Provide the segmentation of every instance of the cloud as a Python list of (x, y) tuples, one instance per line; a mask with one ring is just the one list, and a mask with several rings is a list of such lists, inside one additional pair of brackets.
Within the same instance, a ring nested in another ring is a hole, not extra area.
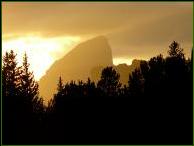
[(39, 36), (24, 36), (26, 37), (16, 38), (12, 40), (8, 39), (9, 40), (3, 40), (2, 45), (2, 54), (4, 55), (6, 51), (14, 50), (14, 51), (17, 55), (17, 57), (18, 65), (22, 65), (22, 61), (24, 53), (25, 52), (27, 53), (30, 64), (30, 69), (34, 71), (35, 78), (38, 80), (44, 75), (49, 68), (54, 62), (62, 57), (71, 50), (73, 46), (75, 46), (79, 41), (80, 43), (80, 38), (78, 37), (67, 37), (67, 36), (52, 38), (43, 38)]
[(109, 39), (111, 45), (113, 49), (113, 56), (117, 57), (124, 56), (132, 56), (147, 57), (160, 52), (165, 52), (163, 48), (168, 46), (173, 39), (181, 42), (187, 47), (192, 47), (193, 17), (193, 6), (192, 2), (117, 2), (51, 2), (3, 2), (2, 11), (2, 18), (3, 22), (2, 26), (3, 34), (3, 38), (9, 39), (11, 38), (24, 36), (28, 34), (40, 35), (45, 38), (65, 36), (78, 36), (86, 38), (98, 35), (106, 35)]
[(7, 34), (10, 33), (22, 33), (37, 32), (44, 34), (45, 36), (56, 35), (73, 35), (94, 34), (105, 33), (123, 26), (124, 25), (129, 25), (138, 19), (145, 19), (146, 17), (150, 17), (150, 14), (154, 16), (160, 17), (161, 15), (165, 15), (173, 11), (175, 12), (190, 8), (191, 2), (189, 6), (187, 3), (129, 3), (131, 2), (121, 3), (116, 2), (114, 3), (102, 3), (98, 2), (94, 3), (90, 2), (79, 3), (67, 2), (60, 2), (56, 3), (50, 2), (45, 3), (41, 2), (23, 2), (19, 3), (9, 2), (8, 3), (4, 2), (2, 14), (3, 14), (3, 32)]
[(138, 24), (132, 24), (133, 26), (132, 28), (128, 27), (126, 27), (119, 31), (110, 33), (108, 36), (110, 41), (110, 44), (112, 44), (113, 52), (114, 56), (129, 56), (133, 57), (137, 56), (147, 58), (160, 53), (164, 53), (165, 54), (167, 52), (168, 46), (173, 40), (175, 40), (182, 44), (185, 48), (185, 52), (189, 55), (192, 45), (193, 35), (192, 37), (193, 27), (193, 23), (192, 25), (193, 18), (192, 13), (192, 9), (187, 10), (174, 13), (173, 12), (169, 15), (167, 15), (160, 17), (156, 17), (148, 20), (148, 21), (144, 20), (140, 20)]

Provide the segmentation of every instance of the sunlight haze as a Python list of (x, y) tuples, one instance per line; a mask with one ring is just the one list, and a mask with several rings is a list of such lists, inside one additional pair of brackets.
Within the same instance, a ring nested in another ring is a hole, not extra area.
[(27, 52), (29, 59), (30, 66), (34, 73), (36, 80), (40, 79), (54, 62), (62, 57), (79, 43), (96, 36), (101, 35), (106, 36), (112, 49), (113, 63), (117, 65), (121, 63), (131, 64), (132, 59), (140, 58), (145, 59), (149, 58), (160, 53), (166, 55), (169, 44), (174, 40), (178, 41), (184, 49), (186, 56), (190, 56), (192, 45), (193, 36), (192, 35), (193, 29), (192, 2), (141, 2), (86, 2), (2, 2), (2, 24), (3, 52), (13, 49), (18, 54), (18, 62), (21, 63), (24, 52)]
[(38, 80), (42, 77), (52, 64), (55, 61), (59, 59), (72, 49), (72, 47), (80, 41), (80, 37), (69, 37), (63, 36), (65, 37), (45, 38), (37, 36), (31, 36), (33, 35), (29, 36), (21, 37), (9, 40), (3, 40), (2, 45), (3, 51), (2, 49), (4, 55), (5, 51), (7, 51), (13, 49), (17, 54), (18, 61), (19, 65), (21, 65), (23, 56), (25, 51), (27, 53), (30, 65), (30, 69), (34, 72), (35, 79)]

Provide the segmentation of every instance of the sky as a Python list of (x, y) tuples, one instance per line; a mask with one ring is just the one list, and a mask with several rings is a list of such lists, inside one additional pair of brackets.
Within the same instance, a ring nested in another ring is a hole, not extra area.
[(193, 46), (193, 2), (2, 2), (2, 50), (3, 54), (7, 51), (13, 49), (17, 54), (19, 64), (21, 64), (23, 54), (26, 52), (33, 72), (36, 80), (39, 80), (46, 72), (55, 61), (61, 58), (81, 42), (99, 35), (103, 35), (106, 36), (112, 49), (113, 61), (114, 64), (125, 63), (130, 64), (133, 59), (147, 59), (161, 53), (165, 56), (168, 49), (168, 47), (173, 40), (178, 41), (185, 52), (186, 56), (190, 56), (191, 49)]

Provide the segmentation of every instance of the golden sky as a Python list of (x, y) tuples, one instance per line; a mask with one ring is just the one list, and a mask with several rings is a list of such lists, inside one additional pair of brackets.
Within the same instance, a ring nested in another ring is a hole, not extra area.
[(193, 45), (192, 41), (193, 39), (192, 33), (193, 33), (193, 2), (2, 2), (2, 20), (3, 42), (3, 53), (7, 50), (13, 49), (18, 55), (18, 59), (21, 60), (24, 53), (26, 51), (29, 57), (29, 62), (37, 80), (43, 75), (53, 62), (62, 57), (76, 45), (81, 42), (90, 38), (100, 35), (105, 35), (108, 39), (111, 46), (114, 60), (112, 61), (116, 64), (124, 62), (130, 64), (132, 59), (147, 59), (162, 52), (165, 56), (169, 45), (173, 40), (178, 41), (185, 50), (186, 55), (188, 56)]

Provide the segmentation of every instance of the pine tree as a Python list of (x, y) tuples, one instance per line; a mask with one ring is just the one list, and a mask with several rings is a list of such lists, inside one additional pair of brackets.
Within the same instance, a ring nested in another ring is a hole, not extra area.
[(121, 87), (121, 83), (119, 82), (120, 76), (112, 67), (106, 67), (106, 68), (102, 70), (101, 79), (97, 84), (97, 87), (101, 90), (107, 95), (110, 96), (115, 96), (113, 95), (117, 94), (118, 89)]
[(41, 119), (43, 115), (45, 108), (43, 98), (39, 98), (37, 95), (33, 100), (33, 111), (37, 116), (38, 119)]
[(27, 54), (25, 52), (23, 59), (23, 65), (21, 71), (22, 73), (20, 79), (20, 90), (21, 94), (27, 98), (26, 100), (29, 102), (33, 102), (32, 101), (35, 97), (36, 96), (38, 95), (38, 84), (35, 80), (34, 77), (33, 72), (30, 72), (29, 70), (29, 66)]
[(3, 58), (3, 64), (2, 71), (3, 77), (2, 75), (3, 87), (3, 95), (2, 99), (3, 103), (3, 121), (4, 125), (3, 125), (5, 133), (5, 141), (7, 142), (11, 141), (9, 142), (17, 141), (18, 139), (18, 137), (22, 137), (20, 133), (22, 130), (23, 129), (21, 125), (25, 125), (23, 121), (25, 121), (22, 114), (24, 110), (21, 105), (23, 104), (21, 99), (20, 96), (19, 88), (20, 88), (21, 67), (17, 67), (16, 56), (16, 55), (12, 49), (10, 52), (6, 52), (4, 57)]
[(57, 85), (57, 89), (58, 93), (61, 93), (63, 89), (63, 82), (61, 76), (59, 77), (59, 81)]
[(139, 69), (134, 69), (136, 70), (132, 72), (129, 76), (129, 82), (128, 80), (129, 90), (130, 94), (134, 97), (142, 95), (142, 94), (144, 91), (144, 79), (142, 74)]
[(63, 98), (63, 94), (64, 95), (62, 91), (63, 91), (63, 86), (64, 88), (63, 82), (61, 76), (60, 76), (58, 81), (57, 88), (57, 92), (58, 93), (54, 94), (54, 96), (53, 100), (50, 100), (49, 106), (53, 108), (56, 107), (58, 108), (62, 103)]
[(187, 69), (186, 68), (186, 60), (184, 55), (183, 50), (177, 42), (173, 41), (169, 47), (169, 51), (168, 52), (169, 56), (166, 59), (166, 61), (165, 66), (168, 77), (173, 80), (173, 82), (178, 80), (182, 78), (183, 76), (184, 78), (184, 75)]
[(177, 57), (184, 58), (183, 48), (181, 48), (178, 42), (174, 41), (173, 41), (169, 47), (168, 53), (170, 57)]
[(16, 55), (13, 51), (12, 49), (9, 54), (7, 51), (5, 55), (3, 58), (2, 76), (3, 90), (3, 96), (7, 96), (5, 97), (12, 96), (16, 96), (18, 94), (17, 90), (18, 92), (19, 83), (20, 71), (18, 66), (17, 68)]

